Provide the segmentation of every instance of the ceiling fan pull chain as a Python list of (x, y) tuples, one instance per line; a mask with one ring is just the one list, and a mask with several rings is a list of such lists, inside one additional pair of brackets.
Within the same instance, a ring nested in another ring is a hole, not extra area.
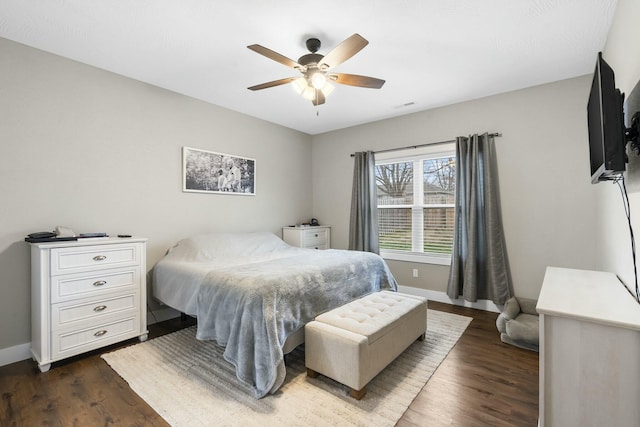
[(319, 89), (315, 89), (315, 100), (316, 116), (319, 117), (319, 94), (320, 90)]

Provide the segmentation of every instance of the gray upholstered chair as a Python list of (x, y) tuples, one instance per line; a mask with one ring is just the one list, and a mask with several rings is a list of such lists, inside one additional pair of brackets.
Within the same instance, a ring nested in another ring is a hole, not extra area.
[(516, 297), (512, 297), (505, 303), (503, 311), (498, 317), (496, 321), (496, 326), (499, 331), (502, 342), (533, 351), (538, 351), (539, 347), (539, 317), (536, 308), (537, 300)]

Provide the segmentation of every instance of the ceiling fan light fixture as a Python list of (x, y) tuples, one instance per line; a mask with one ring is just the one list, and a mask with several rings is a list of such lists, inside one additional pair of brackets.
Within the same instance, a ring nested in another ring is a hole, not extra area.
[(314, 87), (313, 84), (309, 84), (309, 80), (312, 80), (304, 77), (299, 78), (294, 80), (291, 83), (296, 93), (300, 95), (307, 100), (314, 100), (316, 97), (316, 90), (320, 90), (325, 97), (326, 97), (334, 91), (335, 87), (336, 86), (332, 85), (326, 80), (323, 86), (319, 88)]
[(316, 95), (316, 89), (310, 85), (305, 77), (301, 77), (291, 82), (294, 89), (297, 93), (307, 100), (314, 100)]
[(307, 86), (301, 94), (304, 99), (309, 100), (314, 100), (316, 97), (316, 89), (315, 89), (311, 86)]
[(335, 88), (335, 86), (330, 84), (327, 82), (321, 89), (321, 90), (326, 98), (327, 97), (332, 93)]
[(325, 85), (327, 83), (327, 79), (323, 72), (316, 71), (311, 75), (309, 80), (310, 80), (311, 85), (316, 89), (322, 89)]
[(305, 90), (308, 86), (307, 80), (303, 77), (301, 77), (292, 81), (291, 83), (293, 87), (297, 94), (302, 95)]

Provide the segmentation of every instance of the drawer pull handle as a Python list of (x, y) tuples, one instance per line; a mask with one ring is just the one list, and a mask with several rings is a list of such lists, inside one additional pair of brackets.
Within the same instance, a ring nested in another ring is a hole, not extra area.
[(100, 286), (106, 285), (107, 283), (106, 281), (100, 280), (101, 281), (97, 281), (93, 283), (93, 286), (99, 287)]
[(93, 259), (95, 261), (102, 261), (106, 259), (106, 256), (102, 255), (96, 255), (98, 256), (94, 256)]
[(315, 237), (319, 237), (319, 235), (317, 234), (315, 234)]
[(105, 310), (108, 307), (105, 305), (99, 305), (101, 306), (96, 306), (93, 310), (96, 312), (100, 312)]
[(94, 336), (99, 337), (100, 337), (106, 334), (107, 332), (107, 330), (101, 330), (96, 332), (95, 331)]

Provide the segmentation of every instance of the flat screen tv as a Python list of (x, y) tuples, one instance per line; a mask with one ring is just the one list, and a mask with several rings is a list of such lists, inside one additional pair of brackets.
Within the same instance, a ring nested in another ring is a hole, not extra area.
[(613, 180), (624, 172), (627, 160), (625, 146), (626, 146), (623, 110), (624, 95), (615, 86), (615, 79), (613, 70), (604, 60), (599, 52), (596, 65), (587, 108), (588, 112), (588, 125), (591, 173), (591, 180), (593, 184), (603, 181)]

